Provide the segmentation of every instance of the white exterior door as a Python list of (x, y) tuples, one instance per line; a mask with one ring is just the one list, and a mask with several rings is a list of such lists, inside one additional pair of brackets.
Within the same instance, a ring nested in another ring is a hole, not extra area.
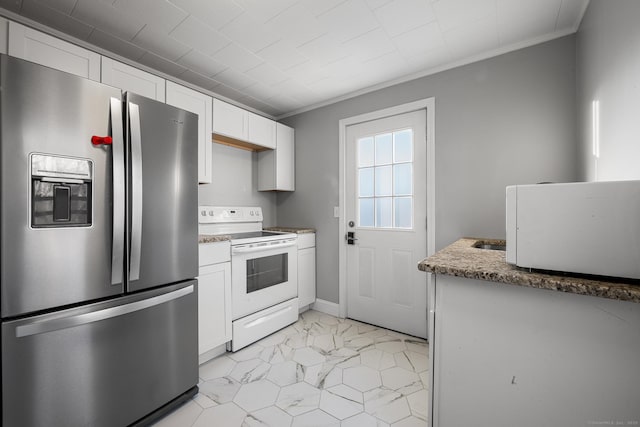
[(418, 270), (416, 265), (427, 256), (427, 183), (426, 110), (418, 110), (413, 112), (348, 126), (346, 131), (345, 196), (345, 231), (353, 234), (354, 240), (346, 246), (347, 293), (347, 317), (423, 338), (427, 337), (427, 277)]

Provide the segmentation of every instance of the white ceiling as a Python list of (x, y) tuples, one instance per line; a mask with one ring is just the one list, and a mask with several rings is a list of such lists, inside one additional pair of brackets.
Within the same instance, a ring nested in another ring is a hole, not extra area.
[(505, 52), (575, 32), (589, 0), (142, 0), (0, 0), (1, 7), (94, 45), (275, 117), (279, 117), (373, 89)]

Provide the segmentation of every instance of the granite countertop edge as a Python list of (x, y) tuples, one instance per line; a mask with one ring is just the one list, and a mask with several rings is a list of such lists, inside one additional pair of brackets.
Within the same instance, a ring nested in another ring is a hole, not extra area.
[(422, 261), (418, 265), (419, 270), (433, 273), (501, 283), (605, 298), (640, 303), (640, 281), (591, 276), (587, 277), (573, 276), (563, 273), (556, 274), (520, 268), (506, 263), (504, 251), (484, 249), (473, 247), (479, 242), (491, 244), (505, 245), (505, 240), (474, 238), (465, 237), (457, 241)]
[(288, 233), (305, 234), (314, 233), (316, 232), (315, 228), (309, 227), (291, 227), (275, 226), (270, 227), (265, 227), (264, 230), (268, 231)]
[[(313, 228), (309, 227), (284, 227), (277, 226), (273, 227), (267, 227), (263, 230), (277, 232), (288, 233), (305, 234), (314, 233), (317, 231)], [(231, 235), (220, 235), (202, 234), (198, 234), (198, 243), (201, 244), (229, 241), (231, 240)]]
[(200, 244), (213, 243), (219, 242), (230, 241), (231, 240), (231, 236), (227, 235), (217, 235), (199, 234), (198, 237), (198, 243)]

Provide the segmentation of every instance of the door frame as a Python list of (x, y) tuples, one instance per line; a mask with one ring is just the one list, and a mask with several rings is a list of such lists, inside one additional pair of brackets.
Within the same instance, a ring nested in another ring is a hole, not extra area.
[[(346, 233), (345, 215), (346, 197), (346, 131), (348, 126), (396, 115), (422, 110), (426, 110), (426, 135), (427, 199), (427, 257), (435, 253), (435, 97), (431, 97), (400, 105), (339, 120), (339, 180), (338, 184), (339, 192), (339, 234), (338, 239), (339, 243), (339, 298), (338, 311), (339, 317), (343, 318), (347, 317), (347, 266), (345, 237)], [(431, 275), (427, 272), (427, 282)]]

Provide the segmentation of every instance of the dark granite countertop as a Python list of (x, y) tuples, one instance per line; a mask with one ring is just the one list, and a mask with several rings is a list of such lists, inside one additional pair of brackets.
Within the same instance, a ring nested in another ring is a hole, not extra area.
[(505, 244), (504, 240), (498, 240), (474, 238), (462, 238), (419, 263), (417, 267), (421, 270), (434, 273), (502, 283), (592, 296), (640, 303), (640, 282), (631, 280), (593, 276), (583, 277), (560, 273), (556, 274), (520, 268), (506, 263), (504, 251), (474, 248), (475, 243), (482, 242), (493, 244)]
[(314, 233), (317, 231), (313, 228), (307, 227), (287, 227), (276, 226), (272, 227), (265, 227), (264, 230), (268, 231), (281, 232), (301, 234)]
[(228, 241), (232, 238), (228, 235), (215, 235), (199, 234), (198, 238), (198, 242), (199, 244), (208, 243), (212, 243), (219, 242)]

